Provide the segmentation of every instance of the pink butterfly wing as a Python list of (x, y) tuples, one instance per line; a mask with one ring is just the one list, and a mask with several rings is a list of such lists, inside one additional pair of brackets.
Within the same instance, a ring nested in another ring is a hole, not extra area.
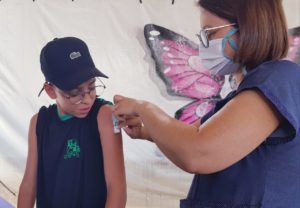
[[(215, 98), (220, 97), (219, 94), (224, 83), (224, 77), (212, 74), (206, 68), (202, 66), (198, 53), (198, 45), (184, 37), (174, 32), (162, 27), (151, 24), (145, 26), (144, 32), (146, 41), (156, 65), (156, 71), (165, 83), (169, 94), (174, 95), (187, 97), (195, 100), (191, 103), (177, 111), (176, 117), (185, 122), (190, 123), (198, 119), (208, 112), (215, 105)], [(212, 98), (214, 101), (210, 101)]]
[(184, 95), (188, 97), (200, 99), (214, 96), (218, 95), (220, 91), (223, 84), (223, 78), (211, 74), (209, 70), (205, 69), (201, 64), (200, 60), (198, 56), (198, 51), (193, 48), (174, 41), (165, 40), (160, 42), (161, 46), (163, 49), (161, 57), (164, 64), (166, 68), (163, 72), (165, 76), (169, 78), (171, 83), (171, 89), (178, 94)]
[(176, 110), (175, 117), (178, 119), (186, 123), (187, 123), (191, 124), (195, 122), (200, 118), (201, 118), (211, 110), (214, 108), (216, 101), (212, 100), (210, 100), (200, 99), (188, 104), (177, 111)]
[(296, 27), (298, 28), (293, 28), (289, 29), (289, 34), (290, 32), (289, 39), (289, 43), (290, 45), (289, 50), (287, 55), (287, 59), (293, 61), (298, 64), (300, 65), (300, 27)]

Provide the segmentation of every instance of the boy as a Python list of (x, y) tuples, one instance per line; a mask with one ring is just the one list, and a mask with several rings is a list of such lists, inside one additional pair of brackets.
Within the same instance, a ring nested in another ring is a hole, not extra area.
[[(98, 77), (109, 78), (95, 67), (87, 45), (80, 39), (73, 37), (55, 38), (45, 45), (40, 54), (41, 69), (46, 81), (43, 88), (51, 99), (57, 102), (47, 108), (43, 106), (37, 114), (33, 116), (30, 123), (29, 132), (28, 155), (25, 173), (20, 187), (18, 201), (18, 208), (33, 208), (35, 201), (38, 208), (125, 208), (126, 200), (126, 185), (121, 133), (113, 133), (112, 115), (110, 102), (97, 98), (97, 92), (100, 88), (105, 89), (104, 85)], [(96, 85), (97, 78), (102, 85)]]

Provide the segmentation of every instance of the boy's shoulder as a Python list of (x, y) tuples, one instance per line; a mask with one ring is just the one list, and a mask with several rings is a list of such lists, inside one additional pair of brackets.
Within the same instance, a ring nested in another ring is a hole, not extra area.
[(51, 112), (56, 112), (57, 110), (57, 106), (56, 104), (52, 104), (48, 106), (41, 106), (37, 114), (38, 117), (42, 116), (41, 115), (45, 116), (51, 114)]
[(108, 107), (108, 106), (112, 106), (114, 104), (110, 101), (106, 100), (102, 98), (97, 98), (94, 104), (92, 111), (94, 110), (97, 115), (99, 114), (100, 110), (101, 108), (102, 110), (102, 111)]
[(102, 106), (103, 105), (112, 105), (114, 104), (110, 101), (106, 100), (102, 98), (98, 98), (95, 100), (95, 104)]
[(98, 112), (102, 106), (108, 105), (112, 105), (114, 104), (110, 101), (106, 100), (102, 98), (96, 98), (96, 99), (93, 105), (92, 110), (94, 109), (97, 113)]
[(30, 122), (30, 126), (34, 126), (35, 128), (37, 121), (38, 117), (38, 113), (36, 113), (31, 117)]

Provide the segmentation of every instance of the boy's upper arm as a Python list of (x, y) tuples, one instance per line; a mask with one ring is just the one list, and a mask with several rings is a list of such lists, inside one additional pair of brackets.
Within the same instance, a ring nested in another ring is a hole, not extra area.
[(37, 147), (36, 130), (36, 126), (38, 114), (36, 114), (31, 118), (30, 122), (28, 134), (28, 150), (26, 167), (24, 175), (22, 182), (20, 186), (18, 197), (18, 202), (17, 206), (18, 208), (29, 207), (34, 207), (34, 204), (36, 196), (36, 191), (37, 169)]
[(114, 134), (113, 130), (112, 111), (111, 106), (105, 105), (100, 108), (97, 118), (98, 123), (98, 127), (100, 134), (103, 154), (104, 162), (104, 170), (107, 184), (109, 184), (117, 179), (125, 180), (125, 176), (121, 177), (119, 176), (120, 172), (124, 174), (124, 160), (123, 155), (122, 138), (121, 133)]
[(38, 157), (37, 146), (37, 142), (36, 129), (37, 119), (38, 115), (37, 114), (33, 116), (30, 122), (30, 124), (28, 136), (28, 154), (27, 165), (26, 170), (29, 165), (30, 173), (31, 174), (36, 176), (37, 166)]
[(36, 114), (31, 118), (30, 122), (28, 134), (28, 149), (27, 158), (26, 167), (23, 180), (24, 183), (28, 183), (27, 182), (35, 187), (36, 186), (37, 168), (38, 157), (37, 148), (37, 147), (36, 126), (38, 114)]

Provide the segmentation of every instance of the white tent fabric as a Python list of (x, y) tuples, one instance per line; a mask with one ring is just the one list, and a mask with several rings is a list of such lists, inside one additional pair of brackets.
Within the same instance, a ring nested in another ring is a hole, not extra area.
[[(44, 44), (55, 37), (74, 36), (81, 38), (88, 44), (96, 65), (111, 78), (104, 81), (108, 88), (103, 95), (104, 99), (112, 100), (113, 95), (118, 94), (149, 100), (160, 106), (171, 115), (178, 109), (189, 102), (189, 100), (166, 95), (159, 78), (155, 79), (149, 75), (155, 71), (155, 65), (151, 58), (143, 36), (143, 28), (145, 24), (152, 23), (163, 26), (187, 37), (196, 42), (198, 41), (194, 35), (199, 29), (199, 20), (198, 9), (195, 5), (195, 0), (176, 0), (172, 6), (172, 0), (144, 0), (142, 4), (137, 0), (34, 0), (1, 0), (0, 5), (0, 149), (0, 196), (16, 206), (18, 191), (25, 167), (27, 150), (27, 129), (31, 116), (36, 113), (41, 105), (47, 105), (52, 102), (45, 94), (38, 98), (37, 95), (44, 81), (39, 65), (39, 53)], [(133, 141), (124, 134), (124, 150), (128, 189), (128, 200), (127, 207), (132, 208), (137, 207), (141, 208), (146, 207), (157, 208), (178, 207), (178, 201), (186, 195), (192, 176), (176, 167), (165, 158), (152, 143), (141, 141)], [(300, 25), (300, 0), (283, 0), (287, 13), (289, 27)]]

